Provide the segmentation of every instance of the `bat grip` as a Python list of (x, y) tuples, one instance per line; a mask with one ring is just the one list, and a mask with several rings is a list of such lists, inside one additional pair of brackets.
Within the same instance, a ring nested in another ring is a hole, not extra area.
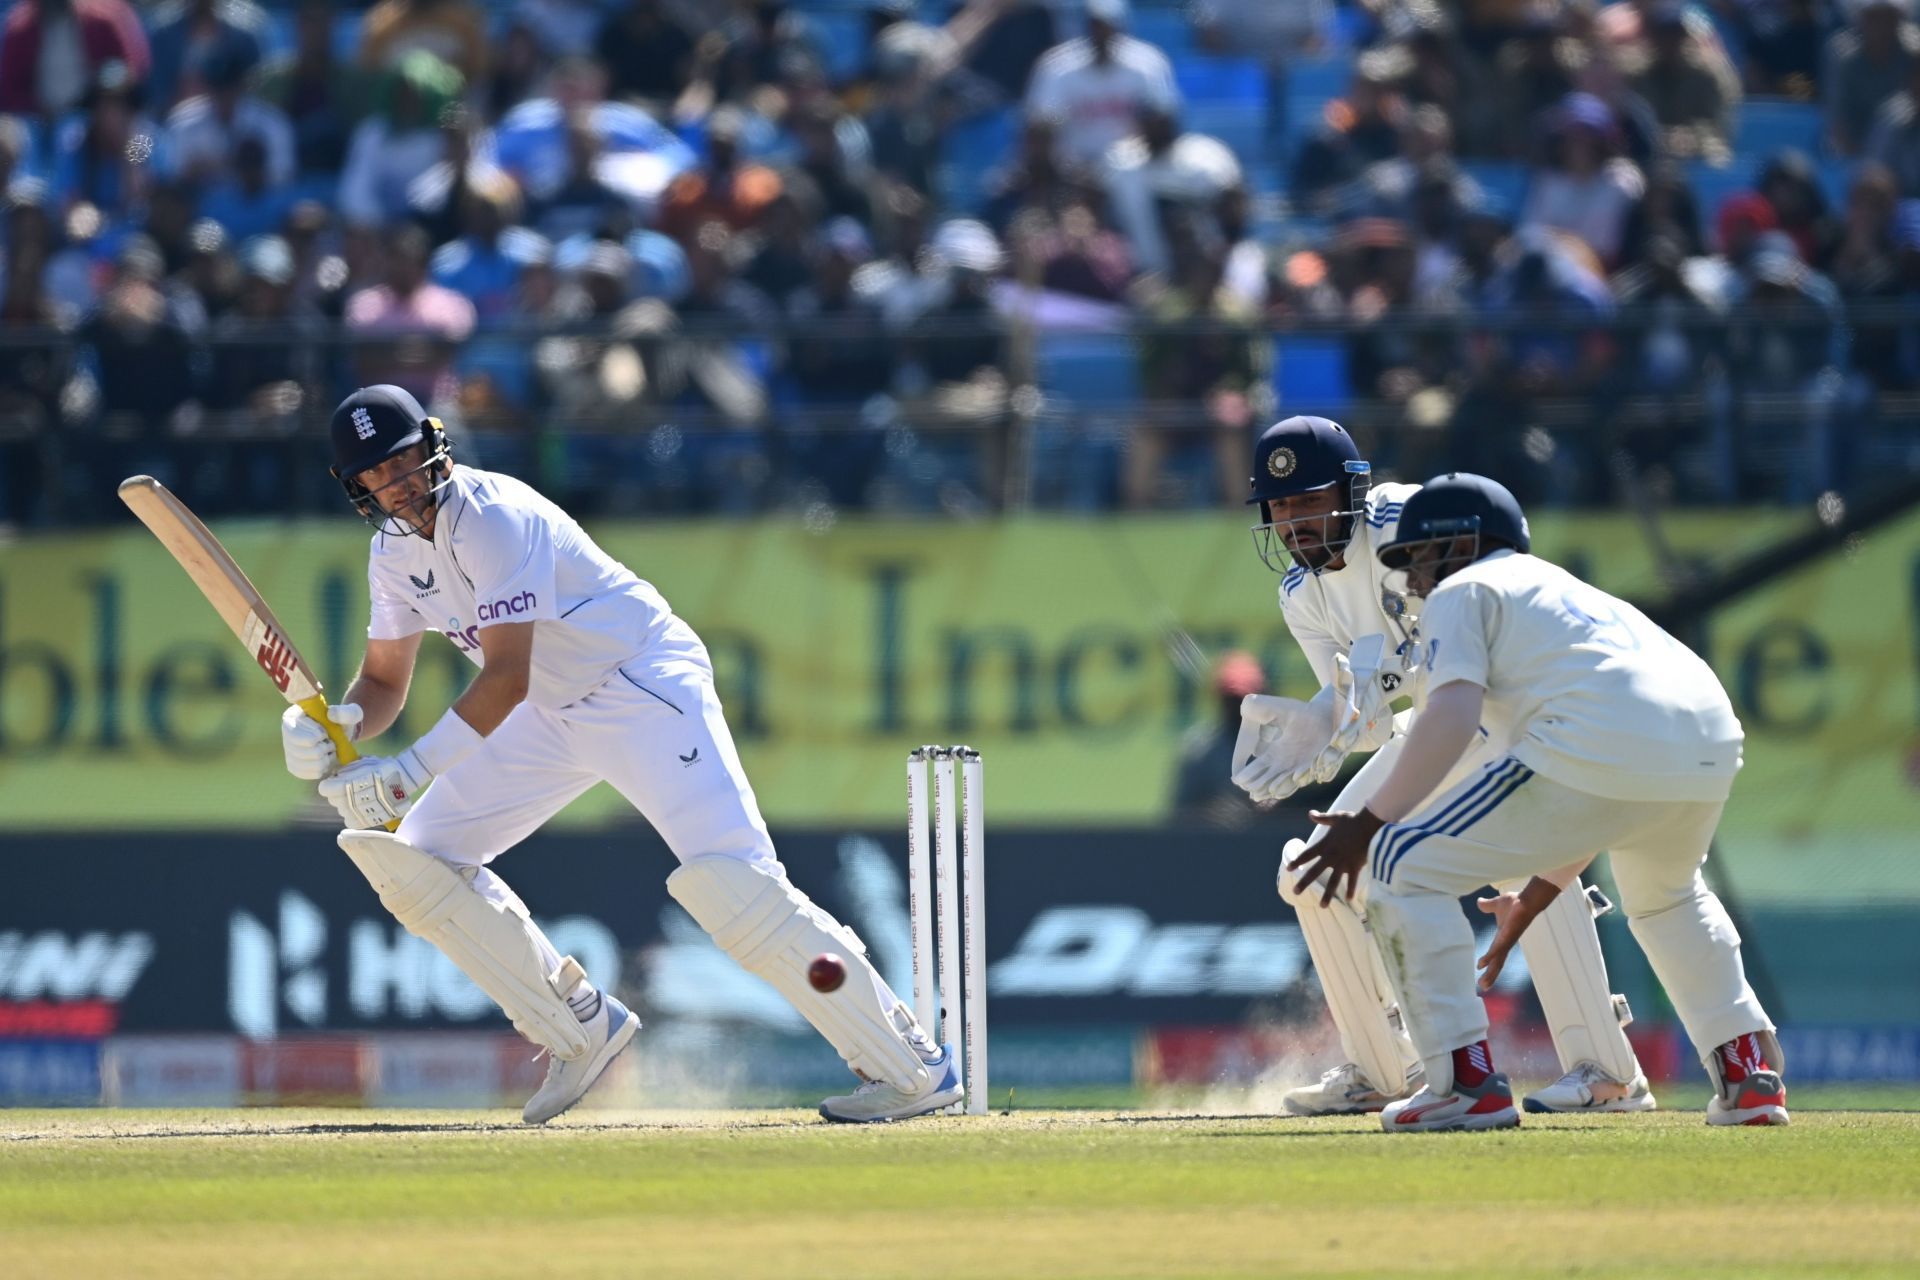
[[(327, 715), (327, 703), (324, 695), (317, 695), (299, 701), (298, 706), (324, 728), (335, 745), (339, 762), (344, 765), (357, 760), (359, 755), (344, 727), (332, 722)], [(387, 824), (387, 830), (392, 831), (398, 828), (398, 819)]]

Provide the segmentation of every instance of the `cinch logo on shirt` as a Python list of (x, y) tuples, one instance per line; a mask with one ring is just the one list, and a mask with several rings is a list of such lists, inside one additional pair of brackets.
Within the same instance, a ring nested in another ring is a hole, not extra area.
[(510, 598), (481, 604), (478, 609), (478, 619), (483, 622), (500, 620), (512, 615), (525, 613), (537, 605), (537, 596), (530, 590)]

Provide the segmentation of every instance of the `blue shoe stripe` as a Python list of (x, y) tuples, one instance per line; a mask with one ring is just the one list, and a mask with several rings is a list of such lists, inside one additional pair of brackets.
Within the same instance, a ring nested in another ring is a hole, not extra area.
[(1482, 799), (1473, 810), (1457, 819), (1444, 831), (1431, 829), (1423, 830), (1402, 845), (1387, 865), (1385, 879), (1390, 883), (1392, 875), (1406, 855), (1423, 840), (1432, 835), (1459, 836), (1490, 814), (1533, 776), (1533, 771), (1521, 765), (1518, 772), (1507, 777), (1493, 792)]
[(1390, 824), (1383, 831), (1384, 838), (1376, 839), (1373, 871), (1375, 878), (1384, 879), (1383, 873), (1394, 849), (1417, 832), (1439, 826), (1469, 805), (1484, 791), (1497, 784), (1498, 776), (1518, 762), (1509, 760), (1490, 765), (1473, 787), (1457, 798), (1430, 821), (1419, 826), (1404, 824)]

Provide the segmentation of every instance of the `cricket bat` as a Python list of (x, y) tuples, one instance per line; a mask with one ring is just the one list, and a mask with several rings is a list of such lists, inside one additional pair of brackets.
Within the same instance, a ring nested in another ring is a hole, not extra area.
[(265, 601), (226, 549), (182, 501), (155, 478), (140, 474), (120, 483), (117, 494), (178, 562), (210, 604), (283, 695), (322, 726), (334, 742), (341, 764), (351, 763), (359, 756), (343, 728), (326, 718), (327, 703), (322, 684), (291, 641)]

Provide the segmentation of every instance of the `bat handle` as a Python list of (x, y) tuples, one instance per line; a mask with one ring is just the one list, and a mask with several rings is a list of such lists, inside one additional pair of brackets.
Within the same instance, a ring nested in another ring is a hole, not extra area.
[[(359, 754), (343, 727), (332, 722), (327, 715), (327, 702), (323, 695), (317, 694), (309, 698), (300, 700), (298, 706), (324, 728), (335, 745), (339, 762), (344, 765), (359, 759)], [(400, 823), (396, 820), (387, 824), (387, 830), (394, 831)]]
[(301, 709), (324, 728), (335, 745), (339, 762), (344, 765), (359, 759), (359, 754), (347, 734), (345, 728), (332, 722), (327, 715), (327, 703), (323, 694), (317, 694), (309, 698), (302, 699), (298, 704)]

